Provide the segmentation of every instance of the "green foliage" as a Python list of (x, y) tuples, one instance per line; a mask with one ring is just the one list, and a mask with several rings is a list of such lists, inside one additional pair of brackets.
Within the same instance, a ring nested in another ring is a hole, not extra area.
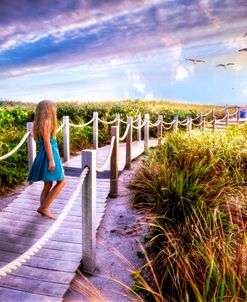
[[(246, 236), (247, 206), (245, 200), (246, 190), (245, 186), (247, 174), (247, 148), (246, 144), (247, 134), (246, 124), (242, 129), (233, 128), (224, 134), (201, 133), (194, 131), (190, 134), (182, 133), (168, 135), (163, 145), (150, 153), (143, 166), (137, 173), (131, 187), (135, 192), (135, 203), (138, 208), (152, 210), (155, 219), (150, 227), (150, 235), (147, 239), (146, 246), (147, 253), (152, 259), (152, 269), (155, 273), (150, 278), (150, 283), (154, 286), (156, 277), (165, 301), (234, 301), (245, 301), (247, 293), (246, 246)], [(146, 268), (141, 274), (147, 275)]]
[[(99, 118), (106, 121), (111, 121), (115, 119), (116, 113), (120, 113), (122, 120), (126, 120), (127, 116), (131, 116), (135, 119), (137, 114), (141, 114), (143, 119), (145, 113), (150, 113), (150, 120), (154, 123), (157, 119), (158, 114), (163, 114), (166, 122), (171, 122), (175, 114), (179, 114), (179, 119), (182, 120), (188, 115), (196, 116), (200, 111), (207, 112), (212, 106), (204, 106), (165, 101), (150, 101), (146, 102), (139, 100), (132, 101), (126, 100), (127, 101), (113, 102), (81, 103), (77, 102), (63, 102), (57, 103), (57, 109), (58, 123), (62, 124), (62, 116), (68, 115), (71, 123), (78, 124), (82, 124), (87, 122), (92, 119), (94, 110), (99, 112)], [(13, 149), (21, 139), (26, 131), (26, 123), (33, 121), (36, 104), (10, 101), (0, 101), (0, 154), (2, 155)], [(0, 162), (0, 191), (4, 191), (7, 187), (12, 187), (20, 183), (25, 179), (27, 174), (26, 142), (20, 151), (17, 151), (12, 157)], [(81, 150), (92, 146), (93, 136), (92, 125), (82, 128), (70, 128), (70, 138), (71, 142), (70, 146), (72, 155)], [(99, 123), (99, 147), (110, 142), (110, 125)], [(61, 155), (63, 155), (63, 146), (62, 133), (58, 133), (58, 141)], [(156, 136), (156, 129), (151, 126), (150, 131), (150, 136)], [(120, 136), (124, 133), (126, 126), (121, 123)], [(134, 139), (136, 134), (134, 130)], [(18, 164), (18, 171), (16, 170)]]

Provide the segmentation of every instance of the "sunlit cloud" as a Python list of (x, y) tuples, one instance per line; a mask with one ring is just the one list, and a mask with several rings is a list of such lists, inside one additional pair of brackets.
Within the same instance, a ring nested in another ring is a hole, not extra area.
[(132, 76), (133, 86), (137, 91), (143, 93), (146, 86), (144, 83), (144, 82), (141, 76), (139, 75), (141, 74), (133, 74)]
[(147, 93), (144, 98), (146, 100), (154, 100), (155, 99), (153, 94), (151, 93)]

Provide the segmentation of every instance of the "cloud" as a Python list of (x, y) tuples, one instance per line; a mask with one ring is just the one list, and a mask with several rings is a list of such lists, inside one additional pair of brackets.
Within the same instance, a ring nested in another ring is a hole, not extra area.
[(175, 75), (176, 80), (182, 80), (188, 77), (189, 75), (188, 71), (181, 65), (178, 65), (176, 68), (176, 77)]
[(147, 93), (144, 98), (146, 100), (154, 100), (154, 95), (151, 93)]
[(132, 76), (132, 80), (133, 86), (137, 91), (143, 93), (146, 86), (147, 85), (145, 85), (143, 80), (139, 74), (133, 74)]

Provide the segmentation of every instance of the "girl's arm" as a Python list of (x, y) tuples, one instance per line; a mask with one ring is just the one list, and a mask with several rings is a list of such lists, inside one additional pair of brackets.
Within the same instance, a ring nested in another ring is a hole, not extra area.
[(53, 171), (55, 168), (55, 164), (53, 156), (52, 149), (50, 141), (50, 130), (51, 128), (50, 123), (48, 120), (45, 124), (44, 129), (44, 145), (49, 162), (49, 166), (48, 170), (51, 171)]

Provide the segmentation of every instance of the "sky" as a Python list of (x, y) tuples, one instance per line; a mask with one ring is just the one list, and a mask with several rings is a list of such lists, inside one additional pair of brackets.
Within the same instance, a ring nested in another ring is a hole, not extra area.
[[(94, 101), (133, 99), (149, 100), (154, 99), (174, 100), (192, 103), (219, 105), (247, 105), (247, 51), (238, 51), (247, 47), (247, 18), (247, 0), (92, 0), (0, 0), (0, 99), (30, 102), (37, 102), (43, 99), (55, 100)], [(206, 61), (195, 64), (188, 59), (194, 59)], [(228, 63), (235, 64), (224, 67), (215, 65)]]

